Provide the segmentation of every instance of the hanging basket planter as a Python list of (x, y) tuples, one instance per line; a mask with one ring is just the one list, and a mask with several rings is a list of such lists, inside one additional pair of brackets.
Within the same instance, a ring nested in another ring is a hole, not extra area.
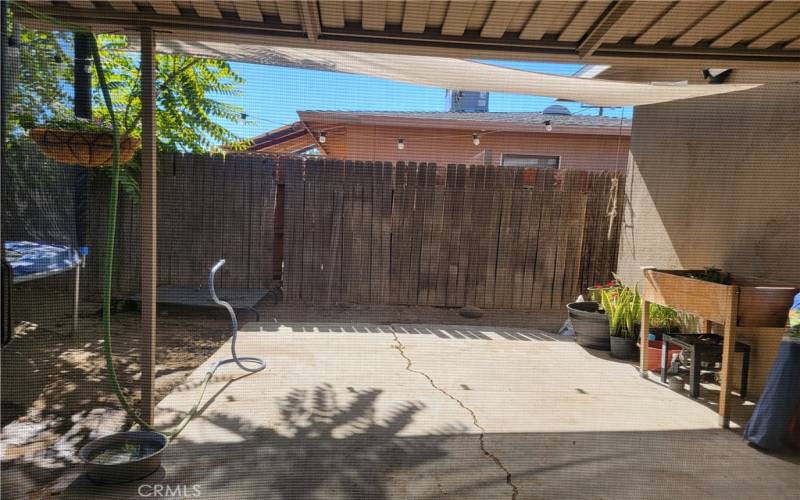
[[(45, 156), (56, 161), (67, 164), (93, 168), (111, 165), (113, 153), (113, 134), (109, 132), (50, 128), (35, 128), (30, 130), (30, 136)], [(120, 164), (124, 164), (131, 160), (140, 144), (139, 140), (126, 136), (120, 136)]]

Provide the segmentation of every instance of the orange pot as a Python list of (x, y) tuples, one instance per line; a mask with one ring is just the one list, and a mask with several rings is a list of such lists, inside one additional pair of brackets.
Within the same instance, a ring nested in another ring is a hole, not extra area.
[[(648, 341), (648, 365), (647, 367), (649, 371), (661, 371), (661, 354), (663, 342), (659, 340)], [(680, 352), (682, 348), (675, 345), (670, 345), (667, 356), (667, 369), (670, 368), (673, 353)], [(637, 341), (637, 346), (641, 347), (640, 343)]]

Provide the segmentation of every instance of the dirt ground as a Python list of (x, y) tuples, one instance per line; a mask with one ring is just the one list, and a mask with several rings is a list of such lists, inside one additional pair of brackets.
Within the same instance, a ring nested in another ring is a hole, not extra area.
[[(64, 488), (79, 470), (75, 454), (80, 447), (97, 436), (130, 427), (130, 421), (121, 410), (106, 378), (99, 302), (84, 299), (81, 305), (79, 332), (71, 334), (71, 294), (64, 280), (47, 283), (31, 283), (16, 291), (12, 307), (18, 335), (2, 352), (2, 464), (4, 493), (24, 491), (28, 497), (42, 497)], [(192, 371), (215, 352), (230, 336), (230, 323), (225, 312), (199, 308), (159, 307), (156, 385), (156, 400), (160, 400), (181, 384)], [(347, 322), (469, 324), (534, 327), (554, 331), (564, 319), (563, 313), (539, 314), (487, 311), (481, 318), (469, 319), (462, 317), (455, 308), (339, 305), (324, 308), (283, 304), (276, 306), (260, 304), (261, 321), (343, 321)], [(139, 397), (140, 355), (139, 313), (133, 309), (113, 314), (113, 348), (118, 376), (130, 399), (135, 402)], [(239, 313), (240, 324), (255, 320), (254, 313)]]
[[(42, 494), (76, 464), (75, 452), (89, 440), (99, 435), (129, 427), (130, 423), (120, 408), (106, 377), (102, 327), (99, 302), (85, 301), (81, 304), (78, 333), (72, 334), (71, 297), (64, 287), (45, 286), (44, 279), (42, 285), (32, 283), (15, 291), (13, 309), (17, 336), (2, 351), (2, 438), (3, 498), (7, 498), (8, 486), (15, 485), (14, 491), (23, 491), (32, 497)], [(183, 381), (195, 368), (216, 351), (229, 336), (229, 322), (224, 316), (203, 310), (175, 311), (164, 309), (158, 319), (159, 343), (157, 352), (156, 399), (160, 400)], [(135, 402), (139, 397), (139, 314), (134, 310), (113, 315), (113, 348), (118, 376), (130, 399)]]

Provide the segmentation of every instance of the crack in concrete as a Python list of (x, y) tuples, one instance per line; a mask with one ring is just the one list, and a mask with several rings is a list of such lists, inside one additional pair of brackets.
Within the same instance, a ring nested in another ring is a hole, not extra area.
[(511, 499), (516, 500), (519, 493), (518, 487), (514, 484), (511, 472), (496, 455), (486, 449), (485, 442), (485, 436), (486, 432), (479, 422), (477, 416), (473, 410), (465, 405), (462, 401), (437, 385), (433, 379), (426, 373), (413, 368), (413, 361), (405, 354), (405, 347), (400, 340), (396, 331), (393, 330), (393, 336), (397, 345), (392, 347), (399, 352), (401, 356), (406, 362), (406, 371), (420, 375), (427, 379), (431, 386), (436, 390), (454, 401), (462, 408), (470, 414), (474, 426), (480, 431), (479, 436), (479, 441), (481, 450), (484, 455), (492, 460), (506, 475), (506, 482), (512, 489), (512, 494)]

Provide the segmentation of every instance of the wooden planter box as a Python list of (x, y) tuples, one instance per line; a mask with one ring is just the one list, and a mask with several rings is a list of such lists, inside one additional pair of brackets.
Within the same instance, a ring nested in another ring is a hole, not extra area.
[[(699, 271), (643, 269), (644, 276), (642, 296), (643, 304), (642, 331), (647, 331), (648, 319), (644, 313), (648, 310), (649, 302), (659, 304), (697, 316), (703, 320), (702, 332), (711, 332), (712, 322), (721, 325), (724, 336), (719, 412), (722, 427), (728, 427), (730, 418), (730, 398), (728, 392), (735, 380), (734, 375), (740, 368), (732, 347), (737, 339), (749, 344), (752, 348), (751, 371), (752, 385), (758, 392), (762, 388), (772, 366), (781, 338), (785, 332), (788, 312), (799, 287), (792, 284), (780, 283), (733, 275), (729, 286), (690, 278), (686, 275)], [(641, 375), (647, 377), (648, 358), (647, 349), (641, 349)], [(645, 336), (641, 341), (644, 346), (648, 344)]]
[(737, 298), (735, 327), (769, 327), (782, 328), (786, 325), (788, 311), (798, 290), (794, 285), (764, 282), (751, 278), (733, 275), (730, 285), (717, 284), (687, 277), (687, 274), (701, 272), (689, 270), (645, 270), (645, 292), (642, 297), (648, 301), (667, 305), (672, 308), (694, 314), (714, 323), (725, 324), (729, 315), (728, 298), (733, 293)]

